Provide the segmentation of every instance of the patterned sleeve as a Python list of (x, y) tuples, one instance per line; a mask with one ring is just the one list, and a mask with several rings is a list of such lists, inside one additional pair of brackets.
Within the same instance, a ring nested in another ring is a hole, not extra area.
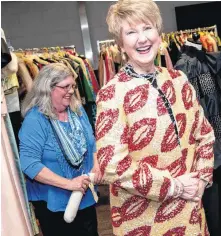
[(195, 155), (196, 161), (196, 169), (199, 173), (200, 178), (211, 184), (212, 182), (212, 178), (214, 163), (214, 154), (213, 145), (215, 141), (215, 137), (214, 134), (213, 129), (208, 121), (204, 115), (204, 113), (203, 108), (198, 104), (200, 103), (196, 102), (197, 112), (196, 110), (195, 117), (194, 128), (195, 130), (191, 139), (193, 142), (197, 142), (197, 146)]
[[(190, 82), (186, 82), (185, 86), (189, 88), (189, 92), (192, 93), (193, 100), (193, 104), (195, 115), (195, 119), (192, 126), (192, 130), (190, 134), (189, 140), (189, 144), (193, 145), (196, 144), (196, 149), (194, 159), (193, 167), (191, 171), (195, 171), (199, 172), (199, 177), (203, 180), (204, 180), (210, 184), (212, 183), (212, 178), (214, 163), (214, 156), (213, 145), (215, 141), (215, 138), (212, 126), (210, 124), (204, 114), (204, 111), (202, 107), (196, 97), (196, 92), (194, 88), (191, 84)], [(188, 107), (188, 102), (187, 105)]]
[[(113, 100), (112, 91), (113, 87), (110, 86), (104, 90), (100, 90), (97, 99), (97, 116), (96, 125), (97, 155), (104, 181), (107, 184), (111, 184), (111, 188), (112, 194), (116, 196), (118, 187), (134, 195), (138, 195), (155, 201), (162, 201), (166, 200), (173, 180), (168, 170), (160, 170), (154, 167), (149, 162), (145, 161), (145, 158), (140, 158), (140, 161), (137, 161), (132, 158), (128, 149), (128, 144), (127, 140), (130, 127), (127, 122), (127, 118), (121, 105), (117, 100), (117, 95)], [(153, 163), (154, 161), (154, 155), (153, 157)]]

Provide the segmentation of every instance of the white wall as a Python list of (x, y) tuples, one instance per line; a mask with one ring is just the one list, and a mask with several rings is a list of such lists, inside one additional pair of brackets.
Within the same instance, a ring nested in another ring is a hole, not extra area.
[[(84, 49), (82, 36), (81, 32), (79, 15), (77, 2), (62, 2), (1, 2), (2, 10), (2, 14), (1, 18), (2, 22), (2, 27), (5, 31), (6, 37), (11, 43), (14, 48), (44, 47), (68, 45), (74, 44), (80, 54), (84, 54)], [(92, 48), (94, 54), (95, 68), (97, 68), (98, 55), (97, 46), (97, 40), (103, 40), (111, 38), (108, 32), (108, 29), (106, 23), (106, 16), (109, 8), (113, 1), (91, 1), (86, 3), (86, 8), (90, 33)], [(175, 2), (157, 1), (162, 14), (164, 26), (164, 33), (177, 30), (175, 14), (175, 7), (179, 6), (206, 3), (202, 1), (193, 1), (185, 2), (177, 1)]]
[(74, 44), (80, 53), (84, 53), (83, 41), (80, 24), (77, 2), (32, 2), (2, 2), (1, 5), (2, 16), (1, 14), (2, 26), (0, 26), (4, 29), (7, 41), (9, 39), (12, 45), (15, 49), (20, 48), (26, 48), (58, 46), (72, 45)]

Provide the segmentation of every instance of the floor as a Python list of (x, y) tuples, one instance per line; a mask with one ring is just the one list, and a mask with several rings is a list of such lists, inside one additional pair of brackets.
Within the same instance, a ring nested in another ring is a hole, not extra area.
[(98, 226), (99, 236), (113, 236), (112, 229), (112, 227), (110, 219), (110, 215), (109, 196), (109, 187), (107, 186), (99, 186), (99, 191), (100, 195), (99, 200), (97, 207)]

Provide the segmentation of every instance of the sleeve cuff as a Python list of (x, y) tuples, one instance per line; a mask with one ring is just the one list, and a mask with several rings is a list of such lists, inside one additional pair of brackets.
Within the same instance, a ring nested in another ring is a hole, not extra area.
[(28, 167), (24, 170), (24, 172), (29, 178), (34, 179), (38, 174), (45, 166), (41, 163), (37, 163), (33, 165)]
[(170, 188), (168, 192), (167, 198), (171, 197), (172, 196), (173, 196), (175, 188), (175, 184), (173, 179), (171, 179), (171, 184)]

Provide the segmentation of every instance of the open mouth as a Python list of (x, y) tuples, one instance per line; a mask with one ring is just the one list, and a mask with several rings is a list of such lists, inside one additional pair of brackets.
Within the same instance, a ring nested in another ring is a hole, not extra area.
[(137, 48), (136, 51), (141, 54), (145, 54), (149, 52), (152, 46), (150, 44), (149, 46), (141, 47)]

